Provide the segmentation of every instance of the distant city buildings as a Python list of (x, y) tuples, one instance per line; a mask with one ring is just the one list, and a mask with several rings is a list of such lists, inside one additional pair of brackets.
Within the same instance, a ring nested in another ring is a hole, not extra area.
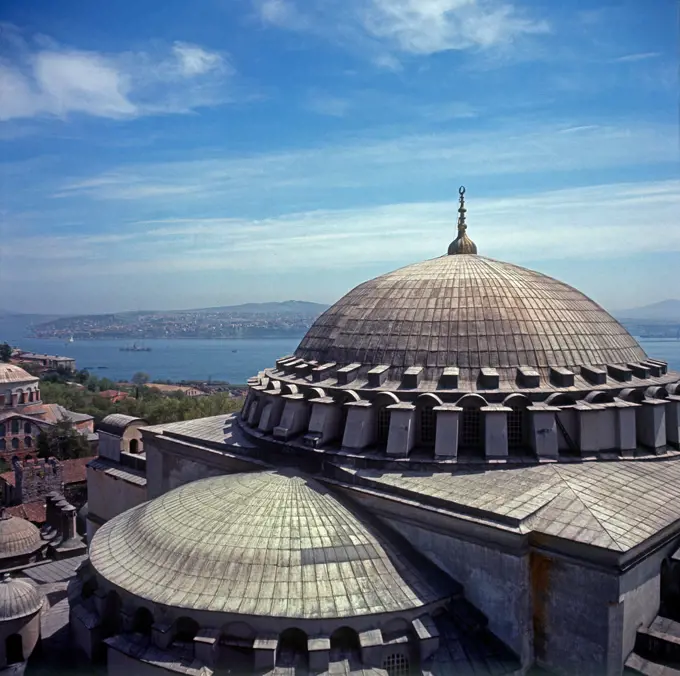
[(64, 356), (54, 355), (42, 354), (19, 350), (15, 350), (12, 354), (12, 360), (19, 364), (24, 364), (38, 367), (41, 370), (62, 370), (72, 373), (76, 371), (76, 359)]

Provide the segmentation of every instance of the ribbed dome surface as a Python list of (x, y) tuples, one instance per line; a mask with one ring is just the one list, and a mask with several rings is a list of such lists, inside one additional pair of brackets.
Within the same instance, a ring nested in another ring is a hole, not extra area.
[(187, 484), (114, 518), (98, 530), (91, 543), (90, 560), (98, 575), (133, 594), (169, 606), (226, 613), (295, 618), (331, 618), (390, 612), (419, 607), (449, 595), (445, 579), (422, 573), (378, 531), (366, 525), (315, 480), (273, 472), (259, 472), (210, 478)]
[(30, 522), (20, 518), (14, 517), (4, 512), (0, 517), (0, 559), (16, 557), (30, 554), (39, 549), (43, 543), (38, 528)]
[(8, 573), (4, 577), (0, 582), (0, 621), (7, 621), (28, 616), (38, 611), (41, 607), (43, 602), (43, 598), (41, 594), (35, 586), (29, 582), (24, 580), (11, 578)]
[(30, 374), (22, 368), (13, 364), (5, 363), (0, 363), (0, 384), (19, 382), (24, 382), (37, 381), (38, 378)]
[(577, 369), (582, 365), (599, 366), (643, 361), (647, 356), (631, 335), (601, 307), (574, 288), (547, 276), (518, 266), (475, 255), (450, 255), (418, 263), (381, 276), (356, 287), (320, 316), (303, 339), (295, 353), (297, 357), (322, 363), (335, 362), (340, 366), (356, 363), (370, 366), (391, 365), (390, 377), (398, 378), (405, 367), (425, 366), (427, 379), (438, 378), (444, 367), (459, 366), (461, 381), (473, 382), (482, 367), (498, 368), (502, 380), (515, 381), (517, 366), (534, 367), (547, 377), (550, 366)]

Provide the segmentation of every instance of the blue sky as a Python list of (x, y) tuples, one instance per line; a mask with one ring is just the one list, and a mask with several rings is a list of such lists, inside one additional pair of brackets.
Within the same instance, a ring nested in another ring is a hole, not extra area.
[(331, 302), (360, 282), (400, 266), (444, 253), (455, 233), (457, 186), (467, 185), (469, 232), (482, 254), (531, 267), (571, 283), (613, 311), (680, 295), (680, 180), (678, 165), (677, 3), (673, 0), (568, 0), (206, 0), (122, 0), (108, 4), (66, 0), (4, 0), (0, 16), (0, 307), (13, 310), (67, 313), (195, 307), (251, 301), (299, 299)]

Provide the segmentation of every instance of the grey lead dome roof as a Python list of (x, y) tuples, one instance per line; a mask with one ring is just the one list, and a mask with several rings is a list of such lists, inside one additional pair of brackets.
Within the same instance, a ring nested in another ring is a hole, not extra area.
[(274, 472), (259, 472), (221, 476), (192, 482), (117, 516), (99, 529), (92, 540), (89, 559), (96, 572), (111, 583), (139, 597), (168, 606), (216, 612), (304, 619), (342, 617), (399, 611), (420, 607), (451, 595), (445, 579), (435, 576), (426, 576), (380, 532), (366, 525), (316, 480)]
[(26, 617), (38, 611), (41, 607), (43, 603), (43, 596), (33, 584), (25, 580), (11, 578), (7, 572), (0, 581), (0, 621), (8, 621), (21, 618)]
[(355, 363), (366, 366), (391, 365), (390, 377), (398, 378), (406, 367), (423, 366), (428, 379), (438, 378), (444, 367), (459, 367), (461, 381), (474, 381), (482, 367), (497, 368), (502, 380), (515, 380), (517, 367), (533, 367), (547, 377), (550, 367), (602, 366), (646, 360), (645, 353), (632, 336), (604, 309), (573, 287), (542, 274), (511, 264), (476, 255), (447, 255), (402, 268), (359, 285), (343, 297), (318, 318), (301, 342), (294, 356), (321, 364), (335, 362), (339, 367)]
[(8, 558), (12, 558), (31, 554), (37, 551), (44, 544), (37, 526), (28, 521), (11, 515), (3, 507), (0, 514), (0, 560)]

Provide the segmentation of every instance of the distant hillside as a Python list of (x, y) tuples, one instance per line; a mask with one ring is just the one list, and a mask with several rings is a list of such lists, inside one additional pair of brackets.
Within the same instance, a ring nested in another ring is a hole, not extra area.
[(666, 300), (636, 308), (618, 311), (615, 314), (618, 319), (622, 321), (628, 320), (674, 322), (680, 321), (680, 300), (673, 299)]
[(290, 314), (319, 315), (328, 308), (328, 305), (305, 301), (291, 300), (280, 302), (246, 303), (238, 305), (213, 307), (190, 310), (192, 312), (212, 312), (246, 314), (258, 314), (262, 313), (281, 314)]

